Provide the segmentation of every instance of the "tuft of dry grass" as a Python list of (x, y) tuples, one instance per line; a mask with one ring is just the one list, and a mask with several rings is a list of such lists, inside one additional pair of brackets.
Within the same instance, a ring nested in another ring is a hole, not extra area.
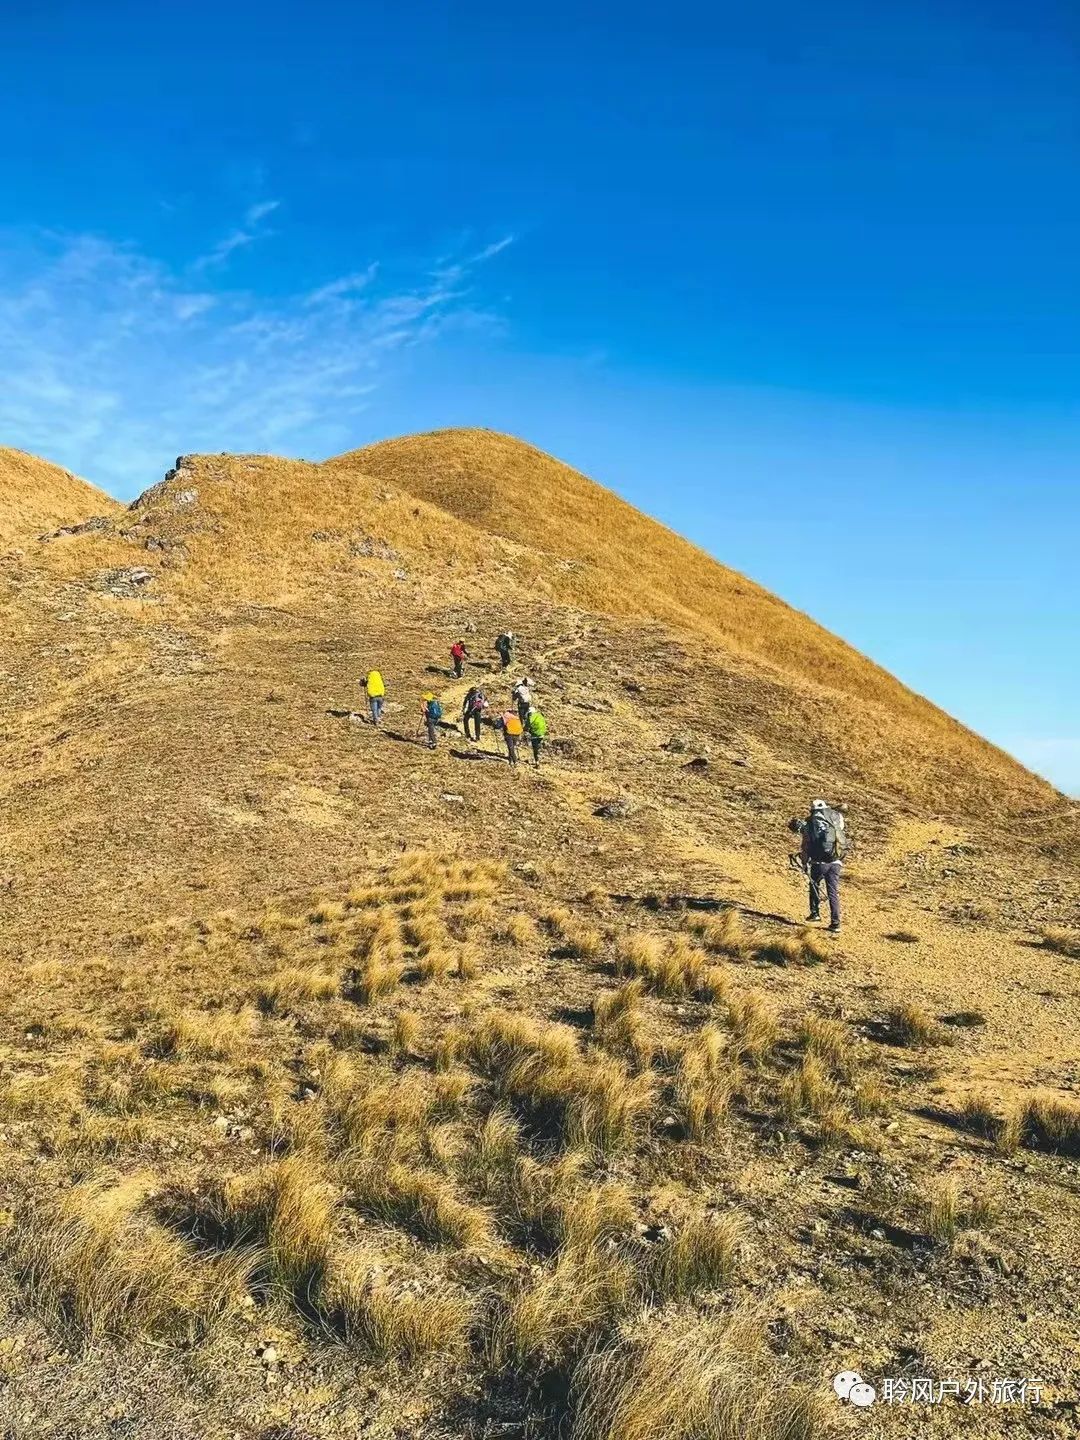
[(818, 935), (808, 929), (800, 929), (793, 935), (780, 935), (755, 945), (753, 949), (754, 959), (779, 965), (811, 965), (825, 963), (831, 952)]
[(695, 916), (689, 922), (687, 927), (701, 942), (710, 953), (734, 959), (742, 959), (751, 948), (751, 942), (746, 933), (739, 912), (733, 909), (726, 909), (718, 915)]
[(394, 1017), (388, 1049), (393, 1056), (408, 1056), (416, 1052), (421, 1029), (420, 1018), (414, 1011), (404, 1010), (398, 1012)]
[(816, 1056), (838, 1074), (849, 1075), (856, 1067), (858, 1062), (850, 1028), (839, 1021), (811, 1014), (802, 1020), (797, 1033), (797, 1039), (807, 1052)]
[(758, 1440), (814, 1440), (825, 1432), (824, 1414), (816, 1398), (802, 1388), (776, 1382), (757, 1326), (740, 1318), (703, 1321), (694, 1316), (680, 1316), (665, 1324), (644, 1322), (612, 1346), (597, 1349), (579, 1364), (573, 1382), (574, 1417), (571, 1440)]
[(990, 1193), (982, 1188), (977, 1188), (967, 1197), (963, 1197), (955, 1181), (948, 1179), (935, 1185), (921, 1207), (923, 1221), (927, 1234), (939, 1244), (952, 1247), (961, 1231), (973, 1229), (985, 1229), (992, 1225), (996, 1216), (996, 1205)]
[(1080, 932), (1068, 930), (1063, 928), (1055, 928), (1043, 931), (1041, 936), (1040, 943), (1043, 948), (1071, 959), (1080, 959)]
[(1014, 1133), (1018, 1135), (1018, 1143), (1027, 1147), (1070, 1156), (1080, 1155), (1080, 1105), (1046, 1097), (1033, 1097), (1024, 1103), (1020, 1110), (1006, 1121), (1005, 1130), (1010, 1136)]
[(307, 1002), (332, 1000), (338, 994), (339, 982), (337, 977), (317, 968), (291, 968), (277, 972), (257, 987), (255, 993), (256, 1003), (264, 1013), (284, 1015)]
[(392, 1288), (368, 1256), (336, 1258), (318, 1300), (329, 1325), (348, 1342), (361, 1348), (378, 1360), (412, 1366), (434, 1356), (459, 1357), (466, 1350), (474, 1317), (474, 1303), (461, 1291), (442, 1290), (420, 1294)]
[(709, 963), (706, 953), (679, 934), (665, 943), (650, 936), (628, 936), (620, 941), (616, 950), (615, 965), (617, 973), (624, 976), (640, 978), (649, 991), (666, 998), (694, 998), (709, 1002), (721, 998), (726, 989), (726, 980), (719, 968)]
[(152, 1187), (149, 1178), (136, 1176), (114, 1184), (105, 1179), (86, 1182), (70, 1190), (61, 1200), (30, 1215), (17, 1247), (17, 1263), (29, 1300), (45, 1322), (63, 1330), (80, 1346), (128, 1337), (177, 1338), (197, 1332), (232, 1303), (238, 1303), (251, 1263), (243, 1254), (213, 1258), (202, 1256), (146, 1213), (145, 1204)]
[(786, 1117), (793, 1120), (804, 1116), (817, 1117), (824, 1115), (838, 1105), (840, 1100), (839, 1088), (818, 1056), (812, 1053), (806, 1053), (798, 1066), (790, 1071), (781, 1084), (779, 1094), (781, 1110)]
[(774, 1050), (780, 1039), (780, 1028), (776, 1016), (756, 994), (750, 992), (732, 999), (728, 1002), (726, 1021), (732, 1037), (732, 1050), (736, 1060), (744, 1060), (755, 1066), (762, 1064)]
[(227, 1060), (233, 1059), (247, 1045), (256, 1016), (249, 1008), (237, 1012), (221, 1010), (203, 1011), (187, 1011), (168, 1021), (150, 1044), (152, 1053), (168, 1058)]
[(742, 1226), (732, 1217), (717, 1217), (701, 1215), (686, 1220), (655, 1247), (647, 1267), (647, 1284), (651, 1301), (658, 1303), (716, 1289), (728, 1283), (734, 1274), (742, 1238)]
[(924, 1046), (943, 1042), (946, 1037), (935, 1021), (925, 1010), (913, 1003), (904, 1003), (891, 1007), (886, 1013), (884, 1019), (884, 1033), (890, 1043), (902, 1046)]
[(564, 927), (562, 934), (563, 940), (563, 952), (567, 957), (585, 960), (592, 960), (598, 957), (603, 947), (603, 938), (597, 929), (575, 920), (573, 924)]
[(406, 1164), (361, 1160), (347, 1166), (348, 1194), (349, 1203), (366, 1215), (405, 1230), (430, 1243), (476, 1249), (491, 1242), (493, 1221), (487, 1212), (460, 1199), (447, 1179), (435, 1173), (416, 1169)]
[(495, 930), (494, 939), (498, 942), (508, 944), (520, 949), (525, 948), (535, 940), (537, 931), (536, 922), (529, 916), (521, 911), (507, 916)]
[(673, 1088), (675, 1104), (685, 1132), (690, 1139), (702, 1141), (714, 1138), (721, 1124), (727, 1118), (732, 1097), (738, 1089), (742, 1076), (722, 1031), (714, 1024), (705, 1025), (686, 1043), (678, 1054)]
[(599, 994), (594, 1000), (592, 1010), (592, 1029), (594, 1037), (608, 1051), (621, 1055), (640, 1069), (646, 1069), (651, 1065), (657, 1050), (656, 1036), (645, 1015), (640, 1003), (644, 990), (644, 983), (639, 977), (611, 991)]
[(443, 1029), (433, 1047), (432, 1058), (436, 1072), (445, 1072), (451, 1070), (468, 1048), (469, 1036), (461, 1026), (451, 1025)]
[(564, 1245), (539, 1279), (518, 1289), (496, 1321), (492, 1339), (493, 1354), (498, 1361), (535, 1372), (564, 1365), (633, 1306), (637, 1291), (636, 1278), (628, 1262), (612, 1251), (588, 1243)]
[(349, 989), (350, 996), (359, 1004), (371, 1004), (394, 991), (402, 981), (405, 973), (405, 966), (402, 960), (372, 957), (363, 966), (352, 974)]
[(655, 1078), (649, 1071), (633, 1075), (622, 1062), (612, 1057), (597, 1057), (589, 1064), (577, 1065), (570, 1079), (571, 1090), (567, 1106), (566, 1135), (568, 1143), (606, 1155), (629, 1146), (640, 1137), (654, 1109), (657, 1091)]

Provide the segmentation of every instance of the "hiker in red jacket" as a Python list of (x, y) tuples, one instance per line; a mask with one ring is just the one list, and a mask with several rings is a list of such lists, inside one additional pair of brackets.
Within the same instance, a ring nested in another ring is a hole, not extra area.
[(463, 672), (465, 660), (469, 657), (465, 643), (459, 640), (453, 644), (450, 651), (454, 678), (460, 678)]

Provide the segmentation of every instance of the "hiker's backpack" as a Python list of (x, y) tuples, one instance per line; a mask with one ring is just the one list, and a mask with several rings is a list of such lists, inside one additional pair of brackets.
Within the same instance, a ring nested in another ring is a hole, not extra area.
[(383, 679), (380, 672), (373, 671), (368, 674), (366, 682), (367, 695), (372, 698), (382, 698), (385, 694), (385, 687)]
[(838, 811), (828, 808), (812, 811), (807, 823), (808, 848), (810, 860), (825, 863), (842, 859), (846, 845), (844, 819)]
[(427, 702), (427, 712), (428, 718), (434, 721), (438, 721), (442, 719), (443, 713), (441, 702), (436, 699)]
[(509, 736), (520, 737), (523, 733), (522, 723), (519, 716), (515, 714), (508, 714), (504, 720), (504, 725), (505, 731)]
[(548, 729), (547, 723), (545, 717), (538, 711), (529, 717), (529, 730), (531, 735), (535, 738), (542, 739), (546, 737)]

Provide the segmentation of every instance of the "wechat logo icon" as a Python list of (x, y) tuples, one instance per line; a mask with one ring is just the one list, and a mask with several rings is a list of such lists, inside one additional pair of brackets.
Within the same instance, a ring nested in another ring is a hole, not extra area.
[(842, 1371), (833, 1378), (834, 1393), (842, 1403), (849, 1403), (861, 1408), (869, 1407), (875, 1402), (876, 1394), (874, 1387), (864, 1381), (857, 1371)]

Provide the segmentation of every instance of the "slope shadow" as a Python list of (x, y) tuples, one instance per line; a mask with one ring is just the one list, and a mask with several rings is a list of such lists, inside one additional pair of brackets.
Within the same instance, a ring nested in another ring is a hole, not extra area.
[(454, 758), (465, 761), (490, 761), (498, 763), (507, 763), (507, 756), (496, 752), (471, 750), (465, 751), (458, 749), (451, 749), (449, 753)]
[(408, 736), (396, 731), (386, 729), (380, 726), (379, 731), (384, 737), (393, 741), (421, 748), (427, 748), (426, 738), (420, 734)]
[(713, 912), (734, 910), (746, 916), (794, 928), (804, 928), (804, 923), (790, 917), (773, 912), (762, 911), (730, 901), (706, 897), (677, 894), (660, 895), (655, 893), (647, 893), (638, 895), (627, 893), (612, 893), (609, 898), (617, 904), (626, 905), (637, 904), (649, 910), (691, 910)]

